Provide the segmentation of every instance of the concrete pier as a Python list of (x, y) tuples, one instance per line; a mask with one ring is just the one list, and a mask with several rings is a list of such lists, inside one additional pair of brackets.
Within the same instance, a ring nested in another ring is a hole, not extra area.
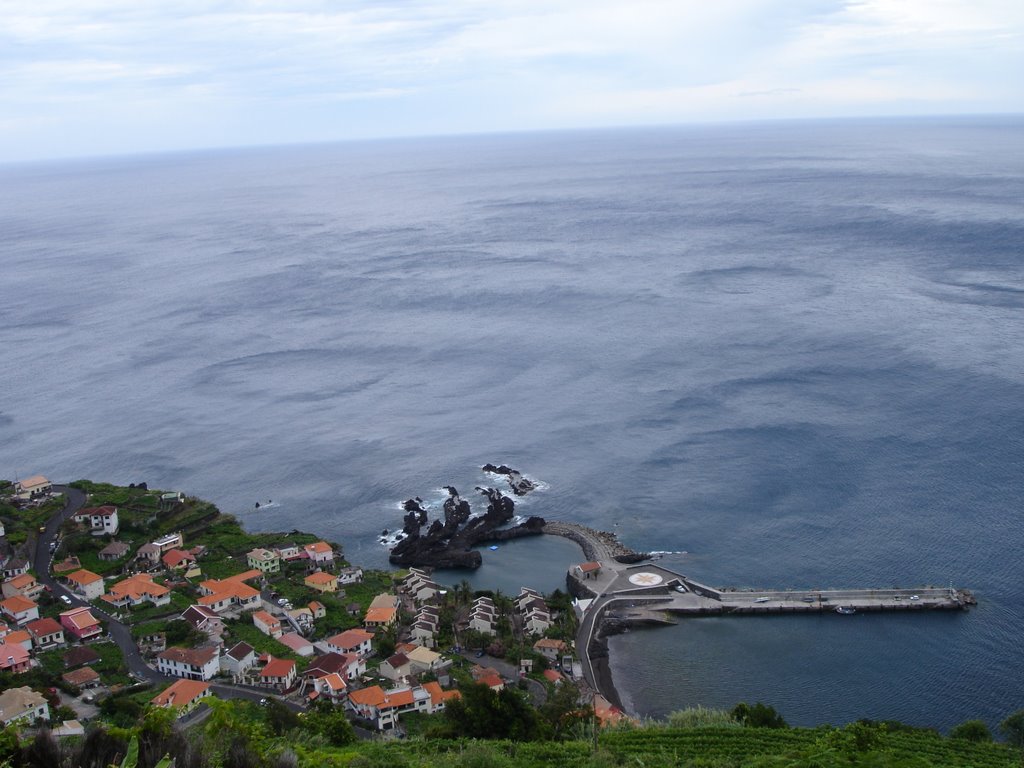
[[(624, 613), (641, 615), (653, 611), (682, 616), (745, 614), (834, 613), (839, 621), (854, 613), (869, 612), (964, 610), (977, 602), (970, 592), (962, 589), (929, 587), (911, 588), (764, 590), (738, 590), (715, 588), (651, 562), (628, 564), (613, 559), (602, 560), (600, 569), (571, 567), (567, 575), (569, 591), (578, 598), (585, 601), (576, 640), (576, 648), (581, 660), (585, 680), (593, 689), (608, 696), (613, 691), (604, 691), (593, 664), (591, 646), (597, 638), (601, 619), (609, 609), (629, 609)], [(602, 542), (595, 542), (588, 554), (600, 552)]]

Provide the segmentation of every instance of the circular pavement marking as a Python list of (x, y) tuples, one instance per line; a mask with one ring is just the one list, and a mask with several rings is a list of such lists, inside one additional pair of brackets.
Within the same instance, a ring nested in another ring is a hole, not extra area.
[(648, 572), (635, 573), (629, 577), (629, 581), (634, 584), (640, 586), (654, 586), (662, 583), (663, 579), (660, 575)]

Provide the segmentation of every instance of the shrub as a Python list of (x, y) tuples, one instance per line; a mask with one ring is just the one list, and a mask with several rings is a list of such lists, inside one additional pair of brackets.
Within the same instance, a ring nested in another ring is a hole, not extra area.
[(987, 725), (982, 720), (969, 720), (956, 726), (951, 730), (949, 735), (951, 739), (961, 740), (978, 743), (992, 741), (992, 735)]

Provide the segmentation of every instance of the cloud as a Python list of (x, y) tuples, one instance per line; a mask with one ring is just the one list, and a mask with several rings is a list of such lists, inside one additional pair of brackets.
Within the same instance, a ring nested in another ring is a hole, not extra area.
[[(18, 156), (47, 153), (46, 141), (61, 141), (51, 153), (88, 151), (87, 141), (63, 131), (39, 132), (29, 127), (59, 119), (64, 104), (67, 118), (101, 131), (148, 131), (154, 149), (169, 148), (181, 135), (197, 142), (215, 118), (224, 124), (208, 131), (211, 144), (239, 126), (255, 126), (236, 136), (239, 143), (516, 128), (804, 115), (860, 114), (879, 107), (894, 113), (918, 111), (925, 102), (939, 111), (1020, 111), (1024, 104), (1016, 73), (1024, 69), (1024, 5), (1014, 0), (739, 0), (633, 0), (549, 0), (546, 4), (521, 0), (426, 0), (331, 3), (326, 0), (182, 0), (176, 3), (140, 3), (135, 0), (56, 0), (37, 4), (0, 0), (0, 95), (6, 111), (0, 142)], [(140, 112), (157, 104), (168, 124), (162, 129)]]

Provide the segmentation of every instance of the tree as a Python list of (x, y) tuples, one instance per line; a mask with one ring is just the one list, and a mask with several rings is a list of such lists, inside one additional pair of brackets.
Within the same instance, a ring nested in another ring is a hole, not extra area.
[(396, 626), (392, 625), (377, 633), (374, 638), (374, 642), (376, 645), (378, 654), (382, 659), (386, 659), (395, 653), (397, 642), (397, 631)]
[(276, 699), (269, 698), (264, 708), (264, 713), (265, 721), (275, 736), (279, 736), (299, 726), (300, 722), (299, 716), (285, 705)]
[(582, 723), (593, 722), (595, 715), (593, 709), (590, 705), (581, 705), (578, 687), (570, 681), (566, 680), (554, 686), (545, 703), (540, 706), (538, 710), (542, 719), (550, 730), (552, 737), (556, 739), (564, 738), (577, 731)]
[(451, 727), (451, 732), (460, 737), (490, 739), (509, 739), (515, 741), (528, 741), (540, 738), (541, 730), (537, 713), (518, 690), (506, 688), (496, 693), (486, 685), (478, 683), (460, 688), (461, 697), (447, 703), (444, 713), (445, 720)]
[(345, 716), (343, 711), (327, 702), (320, 702), (302, 718), (307, 728), (324, 736), (332, 746), (342, 746), (356, 742), (356, 735), (350, 723)]
[(1010, 715), (1000, 723), (1000, 731), (1013, 746), (1020, 748), (1024, 748), (1024, 709), (1015, 712)]
[(987, 725), (982, 720), (969, 720), (954, 727), (950, 732), (949, 736), (951, 739), (962, 740), (972, 742), (992, 742), (992, 735)]
[(787, 728), (788, 724), (772, 706), (758, 702), (752, 706), (742, 702), (734, 707), (730, 714), (734, 719), (745, 727), (768, 728)]

